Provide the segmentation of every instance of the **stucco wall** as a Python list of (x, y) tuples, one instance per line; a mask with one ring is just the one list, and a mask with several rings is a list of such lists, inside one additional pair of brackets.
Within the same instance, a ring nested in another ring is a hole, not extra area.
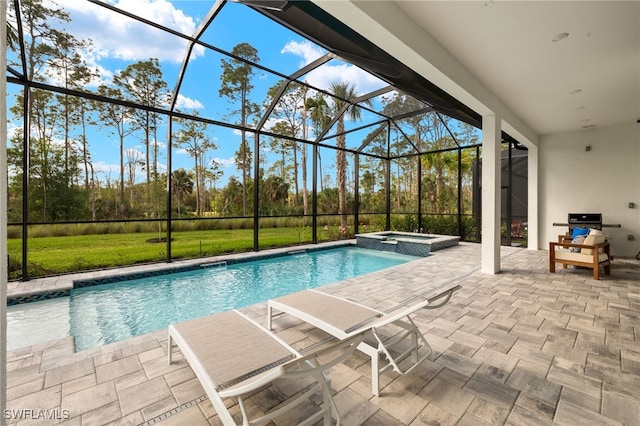
[[(603, 228), (604, 233), (610, 238), (612, 256), (633, 257), (640, 251), (640, 124), (633, 123), (623, 126), (596, 128), (579, 132), (549, 135), (540, 137), (539, 187), (540, 249), (548, 249), (548, 242), (557, 239), (557, 235), (566, 232), (567, 228), (553, 226), (554, 222), (566, 223), (568, 213), (603, 213), (603, 223), (620, 224), (622, 228)], [(630, 233), (636, 240), (630, 241), (626, 238)], [(635, 204), (635, 208), (628, 208), (631, 202)]]

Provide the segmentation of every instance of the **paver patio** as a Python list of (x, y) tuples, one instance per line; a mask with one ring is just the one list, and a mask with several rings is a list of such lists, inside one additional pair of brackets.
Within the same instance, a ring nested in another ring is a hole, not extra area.
[[(330, 372), (331, 382), (344, 424), (349, 425), (618, 425), (640, 425), (640, 261), (615, 258), (611, 275), (595, 282), (589, 270), (571, 269), (548, 273), (548, 252), (502, 247), (501, 273), (493, 275), (480, 273), (480, 245), (464, 243), (457, 247), (438, 251), (425, 259), (327, 286), (321, 290), (356, 299), (375, 308), (384, 309), (429, 285), (453, 280), (462, 286), (448, 305), (438, 310), (420, 312), (414, 318), (434, 349), (429, 359), (407, 377), (388, 372), (381, 376), (381, 397), (371, 396), (369, 366), (366, 356), (357, 353)], [(72, 337), (11, 351), (8, 355), (8, 410), (22, 410), (22, 419), (8, 418), (8, 424), (116, 425), (121, 424), (199, 425), (220, 424), (196, 377), (178, 352), (174, 364), (166, 363), (167, 338), (165, 330), (74, 354)], [(288, 316), (275, 320), (276, 333), (294, 346), (303, 347), (323, 337), (321, 332)], [(251, 396), (250, 409), (262, 411), (272, 408), (299, 389), (275, 385)], [(266, 303), (242, 309), (261, 323), (266, 325)], [(58, 420), (28, 419), (39, 415), (57, 415)], [(282, 425), (296, 424), (293, 415), (276, 423)]]

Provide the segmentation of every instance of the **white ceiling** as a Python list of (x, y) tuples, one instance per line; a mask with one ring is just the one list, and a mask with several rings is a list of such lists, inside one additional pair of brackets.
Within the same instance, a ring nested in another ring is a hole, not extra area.
[[(394, 33), (402, 32), (402, 21), (412, 20), (425, 31), (477, 80), (496, 96), (534, 132), (541, 135), (635, 122), (640, 118), (640, 1), (413, 1), (395, 0), (397, 14), (379, 13), (375, 22), (386, 28), (394, 28)], [(374, 8), (383, 6), (373, 0), (368, 6), (370, 17)], [(567, 37), (559, 41), (553, 41), (561, 33), (568, 33)], [(373, 28), (370, 34), (362, 34), (374, 41), (375, 36)]]

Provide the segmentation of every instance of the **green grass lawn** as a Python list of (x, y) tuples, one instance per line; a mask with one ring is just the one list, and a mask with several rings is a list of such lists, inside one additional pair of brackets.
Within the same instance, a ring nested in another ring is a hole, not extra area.
[[(28, 245), (29, 276), (41, 276), (137, 264), (142, 263), (164, 261), (167, 256), (167, 241), (157, 242), (159, 236), (157, 232), (142, 233), (103, 234), (29, 238)], [(253, 229), (234, 229), (228, 230), (177, 231), (172, 233), (172, 242), (171, 249), (172, 259), (192, 258), (253, 250)], [(278, 227), (259, 229), (259, 249), (287, 246), (311, 242), (311, 227), (297, 228)], [(21, 257), (21, 239), (8, 239), (9, 253), (13, 266), (10, 279), (20, 278), (21, 269), (17, 263)], [(328, 240), (332, 237), (319, 228), (317, 237), (321, 240)], [(165, 238), (167, 233), (161, 233), (160, 237)]]

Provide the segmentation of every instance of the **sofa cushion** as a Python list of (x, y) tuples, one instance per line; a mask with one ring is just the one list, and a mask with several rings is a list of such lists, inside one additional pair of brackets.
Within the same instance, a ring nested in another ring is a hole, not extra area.
[[(555, 260), (566, 260), (592, 264), (593, 260), (593, 254), (574, 253), (567, 249), (557, 249), (555, 252)], [(606, 253), (599, 253), (598, 258), (598, 262), (603, 262), (609, 259)]]
[[(584, 245), (594, 245), (601, 244), (605, 242), (606, 237), (600, 232), (600, 234), (590, 234), (585, 238)], [(590, 255), (592, 254), (593, 250), (591, 249), (586, 248), (582, 248), (581, 250), (581, 254)]]

